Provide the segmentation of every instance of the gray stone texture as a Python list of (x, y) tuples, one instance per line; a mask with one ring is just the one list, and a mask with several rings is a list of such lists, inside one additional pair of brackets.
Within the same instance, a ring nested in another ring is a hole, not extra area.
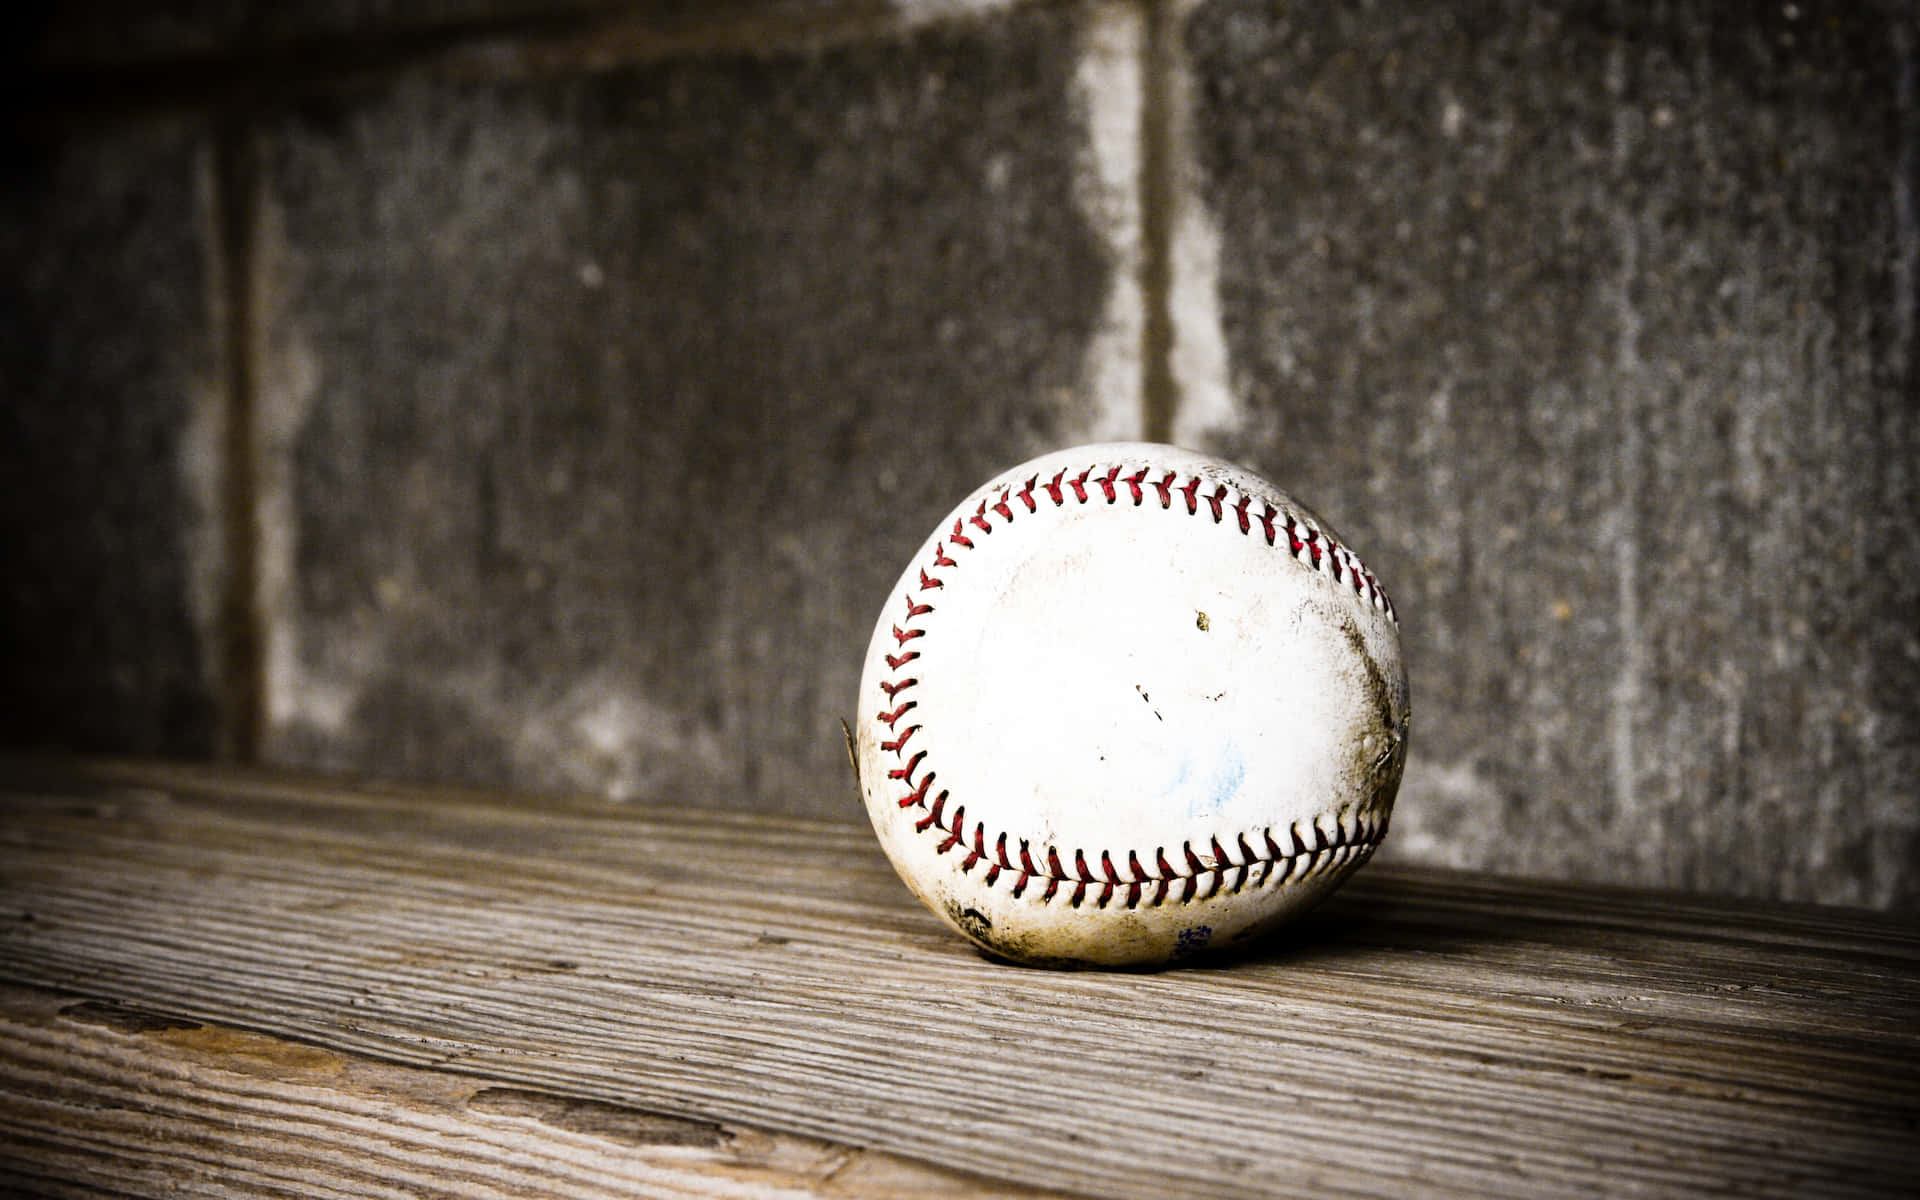
[(943, 0), (905, 0), (881, 5), (869, 0), (410, 0), (399, 4), (376, 0), (310, 0), (294, 4), (244, 0), (16, 0), (0, 25), (10, 36), (4, 51), (31, 66), (59, 70), (107, 66), (158, 66), (192, 60), (224, 60), (228, 70), (245, 72), (265, 57), (299, 71), (316, 65), (351, 68), (351, 57), (335, 61), (339, 48), (358, 47), (362, 55), (434, 53), (463, 38), (493, 43), (481, 52), (495, 59), (512, 58), (530, 41), (585, 39), (590, 53), (619, 55), (701, 43), (758, 45), (794, 37), (840, 37), (859, 30), (881, 32), (900, 22), (940, 17)]
[(1529, 873), (1899, 907), (1920, 907), (1920, 432), (1916, 426), (1915, 35), (1912, 5), (1327, 2), (1274, 5), (1221, 1), (1200, 6), (1184, 27), (1203, 200), (1220, 230), (1220, 295), (1240, 419), (1214, 433), (1212, 447), (1249, 461), (1327, 512), (1395, 592), (1411, 659), (1416, 743), (1390, 845), (1396, 857)]
[(218, 473), (209, 442), (218, 365), (204, 228), (206, 139), (192, 127), (139, 124), (125, 132), (82, 134), (53, 143), (0, 143), (0, 523), (0, 746), (202, 756), (213, 754), (220, 738), (211, 626), (217, 606), (218, 519), (210, 504)]
[[(1848, 5), (1377, 0), (1360, 4), (1181, 0), (1172, 55), (1136, 42), (1149, 6), (1017, 3), (952, 21), (852, 0), (730, 0), (723, 6), (560, 0), (430, 0), (422, 5), (93, 2), (10, 12), (10, 117), (40, 134), (0, 149), (0, 744), (210, 756), (250, 722), (249, 631), (226, 628), (222, 492), (226, 368), (257, 382), (266, 758), (369, 774), (858, 817), (838, 739), (877, 604), (931, 523), (975, 483), (1020, 458), (1122, 426), (1169, 328), (1189, 440), (1252, 464), (1329, 515), (1395, 592), (1414, 676), (1415, 748), (1388, 857), (1578, 878), (1920, 909), (1920, 383), (1914, 324), (1920, 271), (1920, 35), (1913, 0)], [(237, 103), (259, 161), (256, 346), (216, 293), (215, 156), (195, 117), (155, 123), (145, 106)], [(1161, 145), (1150, 65), (1178, 65), (1189, 104)], [(1227, 378), (1204, 380), (1208, 298), (1215, 273)], [(1170, 210), (1190, 194), (1218, 250)], [(1170, 283), (1164, 311), (1127, 287)], [(68, 109), (34, 115), (37, 86)]]
[(7, 22), (19, 36), (12, 51), (34, 62), (61, 67), (137, 63), (201, 57), (235, 57), (318, 41), (363, 39), (369, 44), (434, 30), (475, 26), (524, 24), (563, 15), (611, 12), (634, 7), (619, 0), (411, 0), (404, 4), (342, 0), (288, 4), (238, 0), (70, 0), (21, 0)]
[(1109, 283), (1105, 252), (1076, 207), (1075, 12), (1041, 6), (818, 53), (716, 56), (517, 84), (400, 83), (381, 94), (312, 105), (265, 130), (268, 439), (269, 756), (285, 762), (395, 776), (843, 815), (859, 813), (836, 719), (851, 712), (863, 649), (888, 587), (938, 516), (994, 470), (1074, 436), (1091, 401), (1076, 388)]

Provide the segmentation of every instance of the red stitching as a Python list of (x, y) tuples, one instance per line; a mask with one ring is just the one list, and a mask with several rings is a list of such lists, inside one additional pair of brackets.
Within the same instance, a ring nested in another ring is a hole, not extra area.
[[(989, 852), (984, 822), (975, 822), (969, 847), (963, 804), (946, 817), (947, 790), (928, 797), (937, 773), (927, 770), (914, 780), (929, 756), (924, 746), (908, 755), (908, 743), (923, 726), (899, 724), (918, 702), (907, 700), (876, 716), (895, 736), (881, 742), (880, 751), (897, 756), (886, 777), (913, 789), (898, 799), (898, 807), (926, 810), (915, 822), (916, 833), (937, 830), (946, 836), (934, 848), (942, 855), (958, 847), (967, 851), (959, 869), (964, 873), (985, 860), (984, 884), (994, 886), (1002, 873), (1013, 875), (1012, 895), (1023, 898), (1032, 880), (1045, 879), (1038, 903), (1052, 903), (1065, 883), (1073, 884), (1067, 903), (1078, 908), (1095, 887), (1094, 904), (1104, 909), (1124, 891), (1124, 908), (1157, 907), (1170, 901), (1173, 883), (1180, 882), (1179, 904), (1280, 882), (1371, 854), (1385, 833), (1385, 817), (1337, 820), (1334, 835), (1311, 823), (1311, 845), (1299, 824), (1284, 828), (1285, 847), (1272, 827), (1258, 831), (1262, 847), (1251, 846), (1246, 831), (1236, 835), (1238, 862), (1215, 835), (1201, 856), (1189, 841), (1180, 847), (1181, 864), (1170, 863), (1165, 847), (1155, 847), (1151, 869), (1142, 864), (1137, 850), (1128, 850), (1125, 875), (1114, 863), (1111, 850), (1099, 851), (1099, 873), (1089, 867), (1084, 848), (1072, 849), (1073, 870), (1065, 868), (1059, 848), (1048, 844), (1040, 864), (1027, 838), (1018, 841), (1017, 863), (1008, 848), (1008, 833), (996, 834)], [(1124, 483), (1136, 507), (1145, 501), (1144, 483), (1155, 489), (1163, 509), (1170, 509), (1175, 491), (1185, 498), (1188, 515), (1197, 515), (1203, 497), (1216, 524), (1231, 510), (1242, 535), (1250, 535), (1257, 521), (1266, 544), (1278, 548), (1284, 530), (1286, 551), (1309, 570), (1322, 571), (1397, 623), (1397, 611), (1378, 580), (1353, 553), (1319, 530), (1265, 501), (1259, 515), (1251, 515), (1252, 496), (1244, 493), (1229, 506), (1233, 489), (1217, 481), (1213, 493), (1201, 497), (1205, 480), (1196, 474), (1176, 488), (1177, 471), (1150, 482), (1145, 466), (1126, 476), (1116, 464), (1096, 479), (1094, 466), (1069, 479), (1065, 468), (1044, 484), (1035, 474), (1017, 490), (1003, 486), (996, 500), (982, 499), (971, 516), (957, 517), (947, 538), (934, 546), (931, 568), (958, 568), (947, 547), (976, 548), (965, 526), (990, 534), (989, 510), (1010, 523), (1016, 499), (1031, 513), (1038, 512), (1037, 487), (1058, 507), (1066, 505), (1065, 488), (1084, 505), (1090, 479), (1111, 505), (1119, 500), (1118, 484)], [(936, 610), (908, 595), (904, 622), (890, 628), (900, 652), (883, 656), (890, 670), (897, 673), (921, 655), (905, 646), (928, 632), (920, 622)], [(890, 705), (921, 681), (912, 675), (879, 682)], [(944, 589), (943, 579), (920, 568), (919, 591)]]
[(1221, 483), (1214, 494), (1206, 498), (1211, 509), (1213, 521), (1217, 524), (1221, 522), (1223, 515), (1223, 502), (1230, 491), (1225, 485)]
[[(927, 816), (916, 822), (916, 832), (924, 832), (931, 827), (938, 827), (941, 818), (948, 793), (943, 791), (935, 797), (932, 806)], [(927, 776), (929, 781), (933, 777)]]
[(924, 806), (926, 794), (934, 778), (934, 774), (930, 773), (923, 777), (922, 782), (910, 793), (899, 800), (897, 805), (901, 808), (918, 807)]
[(1154, 484), (1159, 496), (1162, 508), (1166, 509), (1171, 507), (1171, 484), (1177, 477), (1177, 473), (1173, 471), (1168, 471), (1164, 479)]
[(912, 774), (914, 770), (925, 757), (927, 752), (924, 748), (914, 754), (905, 767), (890, 769), (887, 778), (900, 780), (912, 787)]

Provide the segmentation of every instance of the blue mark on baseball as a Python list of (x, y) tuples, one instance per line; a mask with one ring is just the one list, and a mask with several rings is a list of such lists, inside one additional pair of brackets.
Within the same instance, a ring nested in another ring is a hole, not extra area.
[(1231, 804), (1239, 794), (1246, 772), (1246, 763), (1236, 744), (1228, 743), (1201, 758), (1190, 752), (1182, 752), (1177, 768), (1160, 794), (1175, 805), (1183, 803), (1186, 816), (1196, 818), (1217, 815)]
[(1197, 925), (1182, 930), (1177, 934), (1176, 943), (1171, 957), (1175, 959), (1184, 958), (1205, 948), (1210, 941), (1212, 934), (1211, 926)]

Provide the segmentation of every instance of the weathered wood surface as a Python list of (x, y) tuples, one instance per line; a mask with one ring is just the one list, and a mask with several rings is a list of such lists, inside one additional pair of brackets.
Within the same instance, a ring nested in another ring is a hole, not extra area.
[(1038, 1195), (848, 1146), (656, 1113), (544, 1091), (492, 1084), (468, 1074), (388, 1063), (242, 1029), (165, 1016), (115, 1004), (0, 987), (0, 1194), (93, 1196), (98, 1194), (280, 1196), (295, 1200), (445, 1197), (449, 1200), (540, 1197), (711, 1196), (881, 1200), (910, 1195), (939, 1200), (1027, 1200)]
[(1869, 913), (1703, 900), (1373, 866), (1290, 934), (1238, 959), (1155, 974), (1049, 973), (989, 962), (940, 928), (898, 884), (862, 826), (583, 804), (561, 807), (164, 766), (0, 764), (0, 1183), (49, 1194), (550, 1195), (670, 1194), (983, 1195), (1053, 1191), (1105, 1196), (1230, 1195), (1906, 1194), (1920, 1175), (1920, 930)]

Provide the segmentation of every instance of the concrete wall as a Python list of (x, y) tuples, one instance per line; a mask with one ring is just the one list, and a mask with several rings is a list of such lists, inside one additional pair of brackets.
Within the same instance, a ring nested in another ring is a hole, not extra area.
[(1914, 321), (1920, 254), (1915, 6), (1685, 3), (994, 3), (983, 0), (638, 5), (445, 0), (411, 6), (92, 3), (26, 10), (0, 173), (0, 739), (9, 745), (254, 760), (374, 775), (859, 818), (838, 737), (877, 604), (930, 524), (978, 481), (1027, 455), (1092, 438), (1154, 436), (1245, 460), (1329, 515), (1394, 591), (1411, 657), (1417, 726), (1390, 856), (1500, 870), (1920, 910), (1920, 399)]

